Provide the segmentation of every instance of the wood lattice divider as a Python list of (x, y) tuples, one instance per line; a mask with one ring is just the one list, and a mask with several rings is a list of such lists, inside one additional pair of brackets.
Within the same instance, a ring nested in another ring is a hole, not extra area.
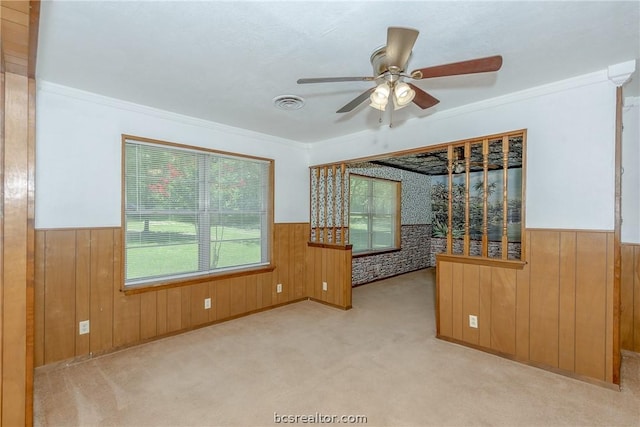
[(348, 245), (348, 223), (349, 181), (345, 163), (322, 166), (310, 167), (310, 174), (311, 189), (310, 194), (310, 218), (309, 243), (343, 246)]

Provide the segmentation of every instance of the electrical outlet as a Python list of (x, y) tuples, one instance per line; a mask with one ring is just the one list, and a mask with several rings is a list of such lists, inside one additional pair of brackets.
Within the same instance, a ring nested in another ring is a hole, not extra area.
[(283, 292), (282, 291), (282, 284), (277, 284), (276, 288), (276, 292), (279, 293)]
[(211, 307), (211, 298), (205, 298), (204, 301), (204, 309), (210, 309)]
[(327, 291), (328, 290), (328, 286), (327, 282), (322, 282), (322, 287), (323, 291)]
[(469, 315), (469, 327), (474, 328), (478, 328), (478, 321), (477, 316), (473, 315)]
[(80, 321), (79, 324), (79, 333), (80, 335), (87, 334), (90, 332), (90, 321), (88, 320), (84, 320), (86, 321)]

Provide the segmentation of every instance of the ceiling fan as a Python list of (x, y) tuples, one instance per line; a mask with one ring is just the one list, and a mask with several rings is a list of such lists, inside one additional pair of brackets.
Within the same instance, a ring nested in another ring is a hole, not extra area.
[(373, 69), (373, 76), (359, 77), (336, 77), (302, 78), (297, 80), (298, 84), (362, 81), (373, 81), (377, 85), (365, 91), (338, 110), (337, 113), (345, 113), (351, 111), (369, 98), (371, 107), (384, 111), (391, 98), (394, 109), (399, 109), (408, 105), (412, 102), (422, 109), (426, 109), (437, 104), (439, 100), (411, 83), (407, 83), (403, 79), (420, 80), (429, 78), (497, 71), (502, 67), (502, 57), (498, 55), (412, 70), (410, 74), (406, 74), (406, 67), (419, 32), (413, 28), (389, 27), (387, 31), (387, 44), (375, 50), (370, 59)]

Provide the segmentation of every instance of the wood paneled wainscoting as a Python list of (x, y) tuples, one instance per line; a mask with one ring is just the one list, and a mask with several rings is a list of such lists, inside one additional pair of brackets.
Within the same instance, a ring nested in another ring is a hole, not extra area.
[(623, 243), (621, 246), (621, 283), (620, 332), (620, 343), (622, 349), (640, 353), (640, 244), (631, 244)]
[[(437, 331), (438, 337), (474, 347), (526, 363), (588, 381), (615, 387), (619, 382), (618, 349), (614, 349), (614, 334), (618, 332), (614, 307), (614, 232), (571, 230), (550, 230), (528, 229), (526, 233), (526, 265), (521, 269), (475, 264), (438, 259), (437, 264)], [(470, 328), (469, 315), (477, 316), (478, 328)]]
[[(121, 290), (121, 266), (122, 249), (120, 228), (53, 229), (36, 231), (35, 314), (35, 365), (40, 366), (70, 359), (88, 357), (154, 339), (314, 296), (310, 291), (307, 269), (307, 255), (308, 223), (281, 223), (274, 226), (273, 260), (275, 267), (274, 271), (216, 280), (185, 286), (126, 295)], [(330, 273), (327, 280), (341, 282), (337, 272), (345, 260), (339, 259), (340, 266), (325, 266)], [(339, 305), (346, 300), (335, 290), (332, 297), (316, 299)], [(90, 320), (90, 334), (79, 335), (78, 323), (84, 320)], [(212, 308), (205, 311), (203, 302), (208, 296), (212, 301)], [(282, 293), (276, 293), (276, 284), (282, 284)]]
[(310, 299), (330, 305), (349, 310), (352, 306), (352, 260), (351, 245), (329, 245), (309, 243), (308, 249), (307, 288), (307, 293)]

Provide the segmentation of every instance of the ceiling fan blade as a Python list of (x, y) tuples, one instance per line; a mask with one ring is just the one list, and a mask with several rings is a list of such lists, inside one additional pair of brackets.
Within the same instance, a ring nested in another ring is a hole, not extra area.
[(425, 109), (433, 106), (440, 102), (440, 101), (426, 92), (414, 85), (410, 83), (407, 84), (415, 91), (415, 96), (413, 102), (422, 109)]
[(370, 77), (336, 77), (314, 78), (302, 78), (297, 80), (297, 84), (321, 83), (332, 82), (339, 82), (362, 81), (373, 81), (375, 77), (368, 76)]
[(344, 113), (349, 112), (369, 98), (370, 94), (375, 90), (375, 87), (372, 87), (358, 96), (335, 112), (340, 113)]
[(502, 56), (498, 55), (495, 56), (487, 57), (447, 64), (419, 69), (412, 71), (411, 76), (414, 79), (421, 79), (446, 76), (468, 74), (496, 71), (500, 69), (502, 65)]
[(387, 35), (386, 57), (387, 65), (390, 66), (396, 66), (403, 72), (414, 45), (419, 33), (417, 30), (409, 28), (397, 27), (389, 27)]

